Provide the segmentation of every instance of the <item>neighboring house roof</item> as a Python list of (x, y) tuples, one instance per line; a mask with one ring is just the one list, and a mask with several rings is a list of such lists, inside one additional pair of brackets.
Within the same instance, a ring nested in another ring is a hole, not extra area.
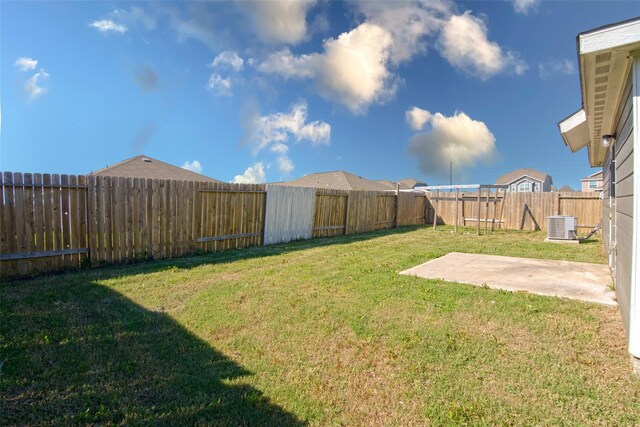
[(416, 187), (417, 186), (427, 186), (427, 183), (419, 181), (413, 178), (406, 178), (398, 181), (398, 184), (400, 184), (400, 189), (412, 189)]
[(212, 178), (181, 168), (144, 155), (140, 155), (135, 157), (128, 159), (91, 173), (89, 175), (102, 176), (108, 176), (125, 177), (151, 179), (163, 179), (193, 181), (216, 182), (222, 182)]
[(385, 186), (387, 189), (392, 190), (396, 190), (398, 185), (398, 183), (388, 180), (375, 180), (374, 182), (378, 183)]
[(600, 171), (581, 179), (581, 181), (601, 180), (603, 180), (603, 171)]
[(408, 190), (413, 189), (417, 186), (427, 186), (427, 183), (419, 181), (413, 178), (406, 178), (395, 182), (388, 180), (375, 180), (375, 182), (385, 185), (388, 189), (393, 190), (397, 190), (399, 186), (399, 190)]
[(523, 168), (508, 173), (501, 176), (496, 180), (496, 184), (503, 185), (507, 185), (525, 176), (532, 178), (537, 181), (544, 182), (548, 176), (552, 184), (553, 181), (549, 175), (531, 168)]
[(328, 172), (310, 174), (297, 179), (279, 184), (280, 185), (320, 188), (327, 188), (341, 190), (356, 190), (379, 191), (388, 191), (391, 189), (385, 184), (371, 180), (343, 171), (332, 171)]
[(558, 190), (560, 192), (575, 192), (575, 190), (570, 187), (571, 186), (565, 185)]

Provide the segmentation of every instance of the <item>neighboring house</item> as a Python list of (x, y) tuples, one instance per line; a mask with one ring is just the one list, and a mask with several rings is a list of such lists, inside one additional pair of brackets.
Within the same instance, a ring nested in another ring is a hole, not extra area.
[(558, 190), (556, 191), (561, 192), (575, 192), (575, 190), (570, 187), (571, 186), (565, 185)]
[(356, 190), (379, 191), (387, 191), (394, 190), (386, 184), (364, 178), (344, 171), (332, 171), (328, 172), (310, 174), (305, 176), (288, 182), (278, 183), (278, 185), (282, 185), (317, 188), (326, 188), (340, 190)]
[(151, 179), (162, 179), (192, 181), (211, 182), (222, 182), (212, 178), (178, 167), (144, 155), (140, 155), (90, 173), (90, 175), (101, 176), (108, 176), (125, 177)]
[(406, 189), (413, 189), (417, 187), (424, 187), (428, 185), (427, 183), (419, 181), (413, 178), (406, 178), (398, 181), (401, 190)]
[(585, 192), (601, 192), (603, 188), (603, 171), (600, 171), (581, 179), (582, 191)]
[(551, 192), (553, 182), (551, 176), (547, 174), (531, 168), (523, 168), (511, 172), (501, 176), (497, 179), (496, 184), (509, 186), (508, 190), (514, 192)]
[(587, 147), (590, 167), (603, 167), (603, 237), (613, 275), (617, 300), (628, 337), (629, 350), (635, 372), (640, 374), (640, 170), (634, 173), (635, 165), (640, 165), (640, 54), (640, 17), (635, 19), (592, 30), (578, 35), (577, 40), (582, 105), (580, 110), (559, 123), (559, 129), (566, 145), (574, 152)]

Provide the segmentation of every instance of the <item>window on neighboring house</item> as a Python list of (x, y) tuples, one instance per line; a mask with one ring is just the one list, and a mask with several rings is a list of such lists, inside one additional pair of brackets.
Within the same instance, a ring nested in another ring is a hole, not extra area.
[(533, 191), (540, 192), (541, 190), (541, 188), (540, 183), (535, 183), (535, 190)]
[(595, 189), (599, 186), (597, 186), (597, 182), (598, 181), (593, 180), (589, 181), (589, 189)]
[(523, 182), (519, 184), (518, 185), (518, 191), (521, 192), (529, 192), (531, 191), (531, 187), (529, 182)]
[(510, 187), (510, 191), (514, 191), (515, 193), (516, 189), (516, 184), (511, 184)]

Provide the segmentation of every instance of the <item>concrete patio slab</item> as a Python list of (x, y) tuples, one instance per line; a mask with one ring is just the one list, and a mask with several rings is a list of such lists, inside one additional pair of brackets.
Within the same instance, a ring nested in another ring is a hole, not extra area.
[(487, 255), (459, 253), (454, 252), (399, 273), (430, 279), (438, 279), (481, 286), (485, 285), (491, 288), (573, 299), (609, 305), (617, 305), (614, 292), (610, 291), (611, 277), (608, 266), (600, 264), (596, 264)]

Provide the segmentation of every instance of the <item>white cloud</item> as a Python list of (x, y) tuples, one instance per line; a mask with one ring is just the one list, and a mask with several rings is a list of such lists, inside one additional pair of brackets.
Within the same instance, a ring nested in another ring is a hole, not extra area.
[(484, 22), (467, 11), (461, 15), (453, 15), (446, 24), (441, 34), (438, 46), (441, 53), (450, 64), (459, 69), (484, 80), (505, 71), (510, 70), (519, 75), (523, 74), (528, 67), (523, 61), (517, 58), (516, 54), (509, 52), (505, 53), (497, 43), (489, 41), (487, 37), (487, 28)]
[(202, 169), (202, 164), (197, 160), (195, 160), (191, 162), (185, 161), (181, 167), (182, 168), (199, 174), (202, 173), (203, 167)]
[(39, 69), (41, 70), (35, 74), (25, 82), (25, 90), (27, 93), (29, 100), (33, 100), (41, 96), (46, 93), (46, 89), (41, 86), (43, 80), (47, 80), (49, 78), (49, 74), (43, 69)]
[(555, 74), (572, 75), (576, 73), (576, 68), (573, 62), (569, 60), (565, 59), (563, 60), (554, 60), (539, 64), (539, 75), (541, 79), (546, 79), (550, 77)]
[(293, 163), (288, 156), (284, 155), (282, 155), (277, 158), (277, 162), (278, 168), (283, 174), (287, 174), (291, 173), (294, 169), (295, 167)]
[(14, 64), (20, 71), (27, 71), (35, 69), (38, 63), (38, 61), (29, 57), (21, 57), (16, 60)]
[(516, 53), (503, 50), (500, 45), (487, 39), (487, 27), (481, 19), (474, 16), (468, 11), (462, 14), (455, 14), (455, 4), (447, 0), (380, 2), (362, 0), (356, 3), (357, 10), (364, 17), (364, 22), (353, 29), (334, 38), (326, 39), (323, 44), (323, 52), (295, 55), (288, 46), (268, 55), (257, 67), (260, 72), (279, 75), (284, 78), (312, 80), (322, 97), (344, 105), (355, 114), (364, 114), (372, 103), (383, 103), (394, 96), (400, 81), (394, 70), (398, 65), (426, 52), (429, 44), (436, 38), (438, 50), (453, 66), (484, 80), (506, 71), (521, 75), (527, 70), (528, 66)]
[(431, 126), (429, 130), (413, 135), (406, 150), (418, 160), (419, 168), (425, 175), (436, 176), (445, 176), (449, 169), (449, 162), (453, 162), (454, 167), (460, 170), (471, 167), (480, 162), (487, 162), (494, 159), (497, 152), (495, 144), (495, 138), (484, 122), (474, 120), (462, 112), (456, 112), (453, 116), (447, 117), (440, 113), (433, 114), (428, 121)]
[(392, 36), (391, 53), (390, 58), (393, 64), (397, 64), (409, 60), (418, 54), (424, 53), (428, 47), (426, 38), (440, 30), (446, 18), (451, 12), (451, 4), (446, 1), (395, 1), (387, 2), (362, 0), (357, 3), (359, 10), (366, 18), (368, 22), (378, 25), (388, 30)]
[(328, 123), (320, 121), (307, 122), (307, 106), (305, 102), (300, 102), (292, 106), (291, 112), (287, 113), (277, 113), (264, 116), (254, 115), (250, 121), (249, 126), (249, 140), (255, 144), (254, 151), (256, 153), (269, 146), (276, 147), (271, 150), (279, 153), (286, 152), (282, 147), (291, 139), (297, 142), (305, 140), (309, 141), (313, 145), (324, 144), (328, 144), (330, 139), (331, 127)]
[(391, 35), (385, 28), (372, 24), (364, 23), (348, 33), (343, 33), (336, 39), (331, 39), (325, 42), (325, 55), (318, 81), (322, 93), (329, 98), (336, 99), (345, 105), (354, 113), (363, 113), (372, 102), (381, 100), (394, 94), (396, 90), (396, 82), (387, 66), (390, 57)]
[[(307, 105), (303, 100), (292, 106), (291, 111), (286, 113), (277, 113), (263, 116), (255, 113), (248, 119), (247, 126), (248, 139), (253, 145), (254, 156), (264, 148), (277, 155), (276, 161), (279, 171), (286, 175), (292, 172), (295, 167), (293, 162), (288, 155), (290, 142), (308, 141), (313, 145), (328, 144), (330, 140), (331, 126), (327, 123), (320, 121), (307, 122)], [(255, 165), (244, 173), (255, 173)]]
[(431, 118), (431, 113), (428, 111), (415, 106), (405, 112), (405, 119), (412, 129), (418, 131), (423, 129), (425, 125)]
[(316, 2), (316, 0), (300, 0), (296, 1), (288, 0), (272, 0), (268, 1), (258, 1), (246, 3), (241, 3), (250, 14), (255, 25), (255, 30), (260, 38), (265, 42), (270, 43), (279, 43), (296, 44), (304, 40), (307, 35), (307, 27), (306, 16), (307, 12)]
[(206, 83), (205, 88), (214, 94), (218, 96), (232, 96), (232, 83), (230, 78), (222, 78), (219, 74), (213, 73), (210, 77), (207, 84)]
[(298, 78), (302, 79), (309, 78), (313, 78), (317, 73), (320, 66), (322, 56), (316, 53), (307, 55), (294, 56), (289, 48), (284, 48), (267, 56), (266, 60), (259, 64), (257, 68), (260, 72), (276, 74), (285, 78)]
[(117, 22), (124, 22), (131, 26), (141, 23), (147, 30), (153, 30), (157, 27), (157, 22), (155, 18), (146, 12), (143, 8), (136, 6), (132, 6), (129, 10), (123, 9), (117, 9), (108, 16), (113, 17)]
[(128, 31), (128, 29), (125, 25), (119, 24), (111, 20), (107, 19), (97, 20), (89, 24), (92, 27), (104, 34), (111, 33), (117, 33), (122, 34)]
[(539, 4), (540, 0), (512, 0), (515, 12), (526, 15), (530, 12), (535, 10)]
[(236, 183), (251, 183), (249, 184), (264, 183), (265, 181), (265, 176), (264, 167), (262, 162), (258, 162), (247, 168), (242, 175), (236, 175), (231, 182)]
[(217, 55), (209, 66), (213, 68), (231, 69), (237, 72), (243, 69), (244, 61), (235, 51), (224, 51)]
[(282, 143), (276, 143), (271, 146), (271, 151), (274, 153), (282, 154), (286, 154), (287, 153), (289, 149), (288, 146)]
[(298, 56), (293, 56), (287, 48), (271, 55), (257, 68), (263, 72), (280, 74), (285, 77), (302, 78), (313, 78), (320, 92), (325, 98), (336, 101), (346, 106), (354, 113), (364, 113), (370, 104), (377, 101), (381, 102), (394, 95), (397, 87), (397, 81), (388, 68), (392, 40), (390, 32), (377, 24), (363, 23), (351, 31), (341, 34), (337, 39), (329, 39), (324, 42), (324, 52)]

